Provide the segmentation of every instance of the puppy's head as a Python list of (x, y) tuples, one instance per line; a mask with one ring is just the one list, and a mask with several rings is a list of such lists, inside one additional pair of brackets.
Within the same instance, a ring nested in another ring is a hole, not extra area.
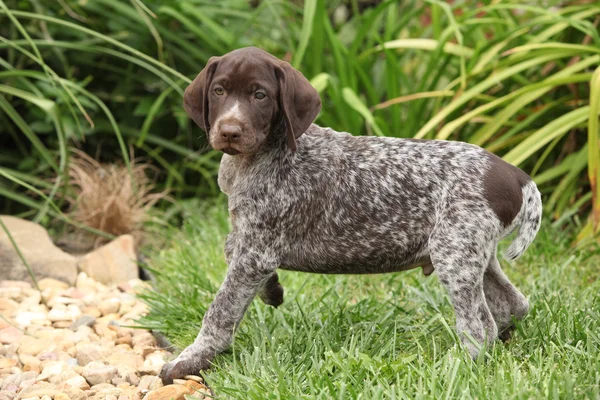
[[(184, 108), (193, 120), (207, 133), (210, 145), (215, 149), (231, 155), (256, 153), (271, 134), (286, 135), (288, 145), (292, 150), (296, 149), (296, 139), (306, 131), (320, 111), (321, 103), (318, 93), (303, 75), (289, 64), (258, 48), (250, 47), (233, 51), (221, 57), (212, 57), (205, 67), (188, 87), (184, 95)], [(277, 128), (284, 125), (283, 132)]]

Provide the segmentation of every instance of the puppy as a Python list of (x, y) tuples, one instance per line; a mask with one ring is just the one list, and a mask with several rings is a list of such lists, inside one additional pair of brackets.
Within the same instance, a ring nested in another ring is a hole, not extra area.
[(533, 240), (540, 226), (542, 197), (528, 174), (476, 146), (459, 142), (371, 137), (357, 137), (312, 124), (321, 108), (319, 95), (303, 75), (288, 64), (259, 49), (250, 47), (233, 51), (221, 57), (213, 57), (186, 90), (183, 102), (187, 113), (207, 134), (212, 148), (224, 152), (219, 173), (219, 186), (229, 197), (229, 208), (233, 229), (226, 241), (225, 252), (229, 267), (226, 277), (204, 318), (197, 340), (162, 369), (161, 376), (165, 383), (209, 367), (213, 358), (231, 344), (234, 333), (251, 301), (257, 294), (267, 304), (278, 306), (283, 302), (283, 290), (276, 273), (277, 269), (333, 274), (366, 274), (401, 271), (421, 266), (426, 274), (436, 271), (442, 284), (446, 287), (455, 311), (457, 330), (467, 350), (475, 358), (484, 343), (491, 341), (510, 328), (513, 318), (522, 319), (528, 311), (528, 301), (511, 283), (502, 271), (497, 258), (497, 243), (518, 227), (518, 235), (506, 253), (509, 260), (520, 256)]

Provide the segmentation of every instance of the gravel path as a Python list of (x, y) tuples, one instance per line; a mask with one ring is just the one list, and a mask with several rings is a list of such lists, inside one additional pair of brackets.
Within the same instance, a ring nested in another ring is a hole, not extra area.
[(155, 400), (204, 398), (210, 393), (200, 377), (190, 376), (165, 387), (157, 376), (170, 353), (158, 347), (155, 337), (147, 330), (125, 328), (146, 312), (146, 305), (135, 298), (135, 292), (146, 284), (136, 279), (122, 285), (107, 287), (80, 273), (74, 287), (52, 279), (44, 279), (39, 282), (42, 294), (25, 281), (0, 281), (0, 400), (26, 399), (33, 400), (70, 400), (95, 399), (118, 400)]

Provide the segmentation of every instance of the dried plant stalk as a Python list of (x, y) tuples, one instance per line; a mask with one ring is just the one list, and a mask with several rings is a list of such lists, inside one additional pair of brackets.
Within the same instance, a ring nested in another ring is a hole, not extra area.
[[(102, 164), (80, 150), (73, 149), (74, 156), (69, 166), (70, 184), (74, 192), (74, 196), (66, 198), (70, 205), (69, 215), (75, 220), (88, 226), (116, 236), (124, 234), (132, 234), (138, 243), (141, 238), (143, 224), (148, 218), (148, 210), (159, 200), (166, 197), (166, 192), (156, 193), (152, 192), (154, 185), (147, 173), (151, 166), (132, 158), (131, 165), (131, 171), (125, 166), (110, 164)], [(100, 245), (102, 238), (97, 238), (95, 245)]]

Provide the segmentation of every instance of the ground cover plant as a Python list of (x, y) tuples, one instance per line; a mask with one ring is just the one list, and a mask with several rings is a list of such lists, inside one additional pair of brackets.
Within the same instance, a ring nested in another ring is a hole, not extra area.
[[(600, 251), (580, 252), (569, 247), (570, 237), (546, 223), (535, 242), (520, 260), (503, 268), (513, 283), (530, 298), (531, 312), (518, 326), (507, 344), (498, 343), (475, 363), (456, 344), (452, 307), (435, 274), (425, 278), (420, 270), (371, 276), (330, 276), (280, 271), (280, 279), (286, 291), (284, 304), (275, 309), (255, 299), (241, 325), (232, 349), (217, 358), (215, 367), (203, 375), (220, 398), (269, 399), (350, 399), (439, 398), (554, 399), (597, 398), (600, 394)], [(229, 230), (226, 203), (220, 202), (212, 206), (195, 207), (182, 231), (172, 230), (171, 245), (152, 261), (158, 291), (147, 292), (143, 297), (153, 309), (141, 325), (161, 330), (180, 348), (190, 344), (198, 332), (202, 317), (226, 271), (222, 245)]]

